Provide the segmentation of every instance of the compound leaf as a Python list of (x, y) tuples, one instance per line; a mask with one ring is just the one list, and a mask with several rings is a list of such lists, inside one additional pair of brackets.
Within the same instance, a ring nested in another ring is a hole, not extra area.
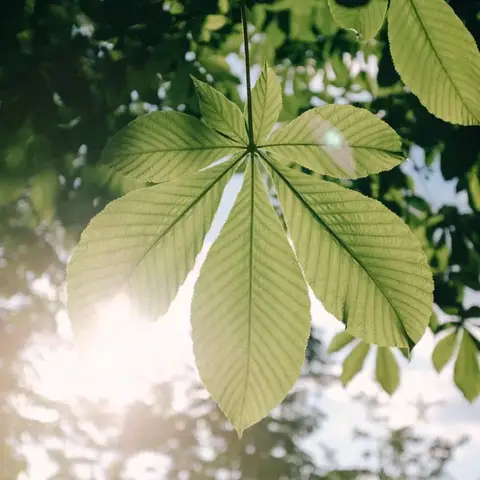
[(391, 0), (388, 16), (388, 34), (392, 57), (396, 68), (403, 81), (429, 111), (443, 120), (458, 124), (471, 125), (480, 124), (480, 56), (474, 39), (449, 5), (443, 0)]
[(296, 119), (275, 131), (261, 147), (274, 155), (277, 160), (290, 164), (296, 162), (318, 173), (339, 178), (357, 178), (390, 169), (402, 162), (401, 140), (394, 130), (379, 118), (366, 110), (348, 105), (328, 105), (326, 106), (309, 110)]
[(379, 31), (383, 24), (388, 5), (387, 0), (371, 0), (365, 5), (359, 6), (354, 8), (350, 7), (345, 7), (336, 0), (329, 0), (329, 5), (332, 15), (337, 23), (344, 28), (354, 30), (360, 34), (364, 41), (374, 37)]
[(200, 107), (203, 118), (208, 125), (219, 132), (230, 138), (234, 141), (246, 146), (248, 143), (248, 137), (246, 127), (245, 120), (241, 111), (236, 104), (229, 100), (220, 92), (211, 86), (193, 77), (192, 77), (198, 95)]
[(107, 145), (102, 156), (102, 161), (123, 174), (135, 177), (140, 180), (152, 182), (165, 182), (177, 177), (191, 174), (228, 155), (236, 153), (245, 148), (234, 141), (219, 134), (196, 118), (182, 113), (181, 112), (154, 112), (138, 117), (114, 135)]
[(261, 419), (286, 396), (299, 375), (304, 359), (305, 349), (310, 330), (309, 301), (305, 281), (278, 218), (269, 202), (258, 167), (249, 159), (241, 191), (222, 231), (208, 254), (195, 287), (191, 315), (193, 345), (197, 366), (203, 383), (240, 435), (248, 427)]
[(432, 276), (419, 242), (405, 223), (383, 205), (356, 192), (282, 166), (265, 158), (269, 165), (289, 232), (299, 261), (310, 286), (329, 312), (344, 322), (349, 333), (367, 342), (385, 346), (413, 347), (420, 339), (428, 325), (432, 309)]
[(193, 267), (217, 208), (224, 188), (230, 178), (238, 159), (173, 182), (136, 190), (111, 203), (93, 219), (84, 232), (68, 266), (68, 307), (74, 328), (83, 334), (95, 325), (103, 308), (120, 295), (127, 295), (138, 315), (143, 318), (155, 319), (165, 313), (187, 275)]

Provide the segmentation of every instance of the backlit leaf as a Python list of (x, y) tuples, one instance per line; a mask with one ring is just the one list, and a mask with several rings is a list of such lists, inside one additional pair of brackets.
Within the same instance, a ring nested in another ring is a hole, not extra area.
[(397, 389), (400, 380), (399, 373), (399, 367), (397, 361), (394, 356), (389, 347), (377, 347), (376, 368), (376, 379), (382, 387), (384, 391), (391, 395)]
[(403, 81), (429, 111), (441, 119), (457, 124), (472, 125), (480, 123), (480, 56), (474, 39), (449, 5), (443, 0), (391, 0), (388, 15), (388, 34), (392, 56), (395, 66)]
[[(255, 85), (252, 90), (253, 128), (253, 134), (256, 145), (262, 143), (271, 131), (279, 116), (282, 106), (282, 98), (280, 84), (277, 78), (274, 70), (267, 65), (265, 65)], [(248, 110), (246, 104), (244, 112), (245, 117), (248, 121)]]
[(451, 358), (454, 352), (455, 347), (457, 342), (457, 335), (456, 331), (452, 331), (444, 337), (436, 344), (432, 354), (432, 358), (433, 364), (437, 372), (441, 372), (441, 371)]
[(358, 374), (362, 368), (366, 357), (371, 346), (366, 343), (360, 341), (344, 360), (343, 365), (342, 373), (340, 378), (343, 385), (345, 386), (352, 380), (354, 376)]
[(102, 155), (102, 161), (123, 174), (132, 176), (140, 180), (154, 182), (164, 182), (179, 176), (191, 174), (230, 154), (239, 153), (243, 147), (233, 140), (225, 138), (197, 119), (181, 112), (155, 112), (141, 116), (131, 122), (112, 137)]
[(382, 27), (387, 9), (388, 4), (388, 0), (371, 0), (365, 5), (352, 8), (344, 6), (336, 0), (329, 0), (329, 4), (330, 10), (336, 22), (344, 28), (354, 30), (360, 34), (363, 39), (367, 40), (375, 36)]
[(316, 178), (282, 166), (273, 162), (269, 162), (289, 233), (295, 246), (296, 253), (310, 286), (329, 312), (344, 322), (349, 333), (367, 342), (385, 346), (411, 347), (418, 342), (428, 325), (432, 309), (432, 276), (419, 242), (407, 226), (395, 215), (380, 203), (339, 185)]
[(343, 331), (336, 334), (331, 341), (328, 348), (328, 353), (334, 353), (342, 349), (347, 345), (351, 343), (356, 338), (345, 331)]
[(390, 169), (402, 162), (401, 140), (391, 127), (374, 115), (366, 110), (347, 105), (329, 105), (309, 110), (296, 119), (275, 131), (261, 147), (273, 154), (276, 159), (288, 164), (296, 162), (318, 173), (339, 178), (357, 178)]
[(240, 144), (247, 145), (248, 141), (245, 120), (241, 111), (238, 106), (229, 100), (221, 93), (206, 83), (193, 78), (199, 100), (202, 115), (205, 121), (209, 126)]
[(192, 334), (196, 363), (203, 383), (240, 435), (248, 427), (261, 419), (286, 396), (299, 375), (304, 360), (305, 348), (310, 329), (309, 301), (305, 281), (278, 218), (269, 202), (258, 167), (249, 160), (242, 188), (223, 230), (209, 252), (195, 287), (191, 314)]
[(82, 333), (95, 325), (103, 309), (119, 295), (126, 294), (140, 317), (154, 320), (165, 313), (187, 275), (191, 270), (212, 222), (224, 188), (232, 174), (236, 161), (231, 161), (189, 177), (182, 178), (170, 183), (162, 184), (134, 191), (111, 203), (93, 219), (84, 232), (68, 266), (68, 305), (71, 318), (75, 329)]
[(454, 367), (454, 382), (462, 392), (467, 400), (471, 402), (480, 394), (480, 374), (479, 361), (478, 357), (479, 353), (474, 340), (471, 335), (467, 330), (464, 330), (458, 354)]

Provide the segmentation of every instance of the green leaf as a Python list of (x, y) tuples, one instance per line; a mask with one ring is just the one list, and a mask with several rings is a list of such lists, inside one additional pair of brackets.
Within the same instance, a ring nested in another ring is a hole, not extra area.
[(342, 349), (347, 345), (351, 343), (356, 338), (345, 331), (343, 331), (336, 334), (332, 339), (329, 345), (328, 350), (328, 354), (334, 353)]
[(132, 176), (140, 180), (154, 182), (165, 182), (177, 177), (191, 174), (230, 154), (239, 153), (239, 149), (245, 148), (232, 140), (225, 138), (197, 119), (181, 112), (155, 112), (141, 116), (131, 122), (112, 137), (102, 155), (102, 161), (114, 168), (122, 174)]
[[(279, 116), (282, 106), (282, 97), (280, 84), (273, 69), (265, 64), (260, 76), (252, 90), (253, 128), (254, 141), (257, 145), (264, 141), (274, 126)], [(244, 114), (248, 122), (248, 110), (246, 104)]]
[(473, 210), (480, 213), (480, 170), (479, 165), (474, 165), (466, 175), (467, 181), (467, 191), (470, 205)]
[(475, 342), (470, 333), (466, 330), (464, 330), (460, 347), (454, 368), (454, 381), (457, 386), (462, 392), (467, 400), (471, 402), (480, 394), (480, 372), (478, 356), (478, 351)]
[(238, 163), (237, 159), (188, 177), (171, 182), (133, 191), (122, 198), (112, 202), (94, 218), (84, 232), (68, 266), (68, 308), (74, 327), (80, 334), (85, 333), (98, 322), (99, 312), (119, 295), (126, 294), (140, 317), (154, 320), (165, 313), (187, 275), (191, 270), (212, 222), (224, 188)]
[(54, 168), (44, 170), (34, 177), (30, 193), (30, 199), (33, 207), (40, 219), (50, 223), (53, 219), (56, 211), (56, 198), (60, 190), (60, 185), (57, 172)]
[(25, 192), (27, 187), (25, 178), (2, 178), (0, 181), (0, 206), (3, 206), (9, 203), (17, 201)]
[(220, 29), (226, 24), (228, 19), (223, 15), (216, 14), (212, 14), (207, 16), (204, 24), (204, 28), (207, 30), (211, 31), (215, 31)]
[(339, 178), (357, 178), (390, 169), (402, 162), (401, 141), (395, 131), (384, 122), (366, 110), (347, 105), (330, 105), (323, 107), (311, 109), (296, 119), (274, 132), (266, 143), (260, 146), (273, 154), (276, 159), (289, 164), (296, 162), (318, 173)]
[(464, 125), (480, 124), (480, 56), (474, 39), (449, 5), (443, 0), (391, 0), (388, 16), (388, 33), (393, 62), (403, 81), (429, 111), (443, 120)]
[(376, 368), (376, 379), (386, 393), (390, 394), (391, 396), (398, 387), (400, 379), (399, 372), (399, 367), (397, 361), (394, 356), (389, 347), (377, 347)]
[(404, 222), (380, 203), (339, 185), (310, 176), (269, 161), (274, 182), (290, 235), (295, 246), (296, 253), (310, 286), (329, 312), (344, 322), (349, 333), (367, 342), (385, 346), (413, 347), (422, 336), (429, 322), (432, 309), (432, 276), (419, 242)]
[(195, 287), (191, 315), (193, 346), (197, 365), (203, 383), (240, 435), (248, 427), (261, 419), (286, 396), (299, 375), (304, 359), (305, 349), (310, 329), (309, 301), (305, 281), (278, 218), (269, 202), (258, 167), (249, 161), (241, 191), (222, 231), (208, 254)]
[(451, 358), (453, 354), (457, 341), (457, 331), (452, 331), (445, 336), (436, 344), (432, 354), (432, 360), (436, 371), (440, 373), (441, 371)]
[(361, 341), (349, 354), (345, 359), (343, 363), (343, 367), (342, 372), (340, 379), (343, 385), (346, 386), (358, 373), (362, 368), (366, 357), (370, 349), (370, 345)]
[(346, 7), (338, 3), (338, 0), (329, 0), (329, 4), (330, 10), (336, 22), (345, 29), (350, 29), (354, 30), (366, 40), (374, 37), (382, 27), (387, 9), (388, 4), (387, 0), (370, 0), (366, 5), (353, 8)]
[(241, 111), (236, 104), (229, 100), (221, 93), (211, 86), (192, 77), (199, 99), (200, 107), (202, 115), (206, 123), (215, 130), (230, 138), (234, 141), (244, 145), (248, 145), (248, 137), (246, 127), (245, 120)]

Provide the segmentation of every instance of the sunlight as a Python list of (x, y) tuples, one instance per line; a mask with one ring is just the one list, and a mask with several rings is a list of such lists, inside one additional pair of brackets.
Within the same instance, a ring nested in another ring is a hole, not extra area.
[(43, 357), (38, 364), (39, 387), (46, 396), (59, 401), (72, 402), (81, 397), (91, 400), (104, 400), (115, 406), (120, 407), (140, 398), (145, 399), (154, 385), (181, 373), (188, 361), (190, 352), (188, 323), (189, 297), (182, 292), (178, 297), (165, 317), (154, 323), (144, 321), (136, 317), (127, 296), (121, 294), (98, 310), (98, 328), (92, 333), (86, 355), (78, 356), (70, 349), (52, 353)]

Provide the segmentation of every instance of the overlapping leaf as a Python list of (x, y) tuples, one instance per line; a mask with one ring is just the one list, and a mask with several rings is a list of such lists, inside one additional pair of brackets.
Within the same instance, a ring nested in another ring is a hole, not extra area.
[(200, 104), (201, 113), (206, 123), (215, 130), (230, 138), (234, 141), (246, 146), (248, 143), (248, 138), (245, 120), (241, 111), (236, 104), (229, 100), (222, 94), (214, 88), (205, 83), (193, 78)]
[(121, 294), (126, 294), (141, 317), (155, 319), (166, 312), (178, 289), (192, 268), (214, 216), (224, 188), (232, 174), (237, 159), (173, 182), (133, 191), (124, 197), (109, 204), (104, 211), (97, 215), (84, 232), (68, 266), (68, 297), (69, 309), (74, 325), (78, 331), (87, 330), (100, 319), (101, 308)]
[(160, 183), (182, 176), (193, 173), (230, 154), (238, 153), (244, 149), (238, 142), (222, 136), (194, 117), (178, 112), (155, 112), (138, 117), (115, 134), (108, 144), (102, 156), (102, 161), (123, 174), (132, 176), (140, 180)]
[(368, 40), (376, 35), (382, 26), (387, 10), (388, 4), (388, 0), (371, 0), (364, 5), (356, 7), (346, 7), (335, 0), (329, 0), (329, 4), (330, 10), (336, 22), (344, 28), (355, 30), (364, 40)]
[(191, 318), (193, 343), (196, 361), (202, 381), (239, 433), (262, 418), (285, 397), (297, 378), (303, 363), (306, 344), (310, 329), (309, 304), (306, 285), (294, 255), (265, 191), (259, 169), (249, 160), (241, 191), (222, 231), (208, 254), (195, 287)]
[(430, 112), (442, 119), (453, 123), (472, 125), (480, 123), (480, 55), (474, 39), (447, 3), (443, 0), (391, 0), (388, 16), (388, 33), (392, 57), (396, 68), (404, 82)]
[(418, 342), (428, 325), (432, 306), (432, 276), (418, 241), (406, 225), (383, 205), (358, 193), (329, 182), (269, 162), (271, 171), (288, 228), (297, 256), (312, 289), (328, 311), (344, 322), (349, 333), (367, 342), (385, 346), (411, 347)]
[(261, 147), (271, 153), (278, 160), (288, 164), (296, 162), (318, 173), (339, 178), (357, 178), (393, 168), (402, 161), (400, 137), (387, 124), (366, 110), (347, 105), (330, 105), (309, 110), (293, 121), (275, 131)]

